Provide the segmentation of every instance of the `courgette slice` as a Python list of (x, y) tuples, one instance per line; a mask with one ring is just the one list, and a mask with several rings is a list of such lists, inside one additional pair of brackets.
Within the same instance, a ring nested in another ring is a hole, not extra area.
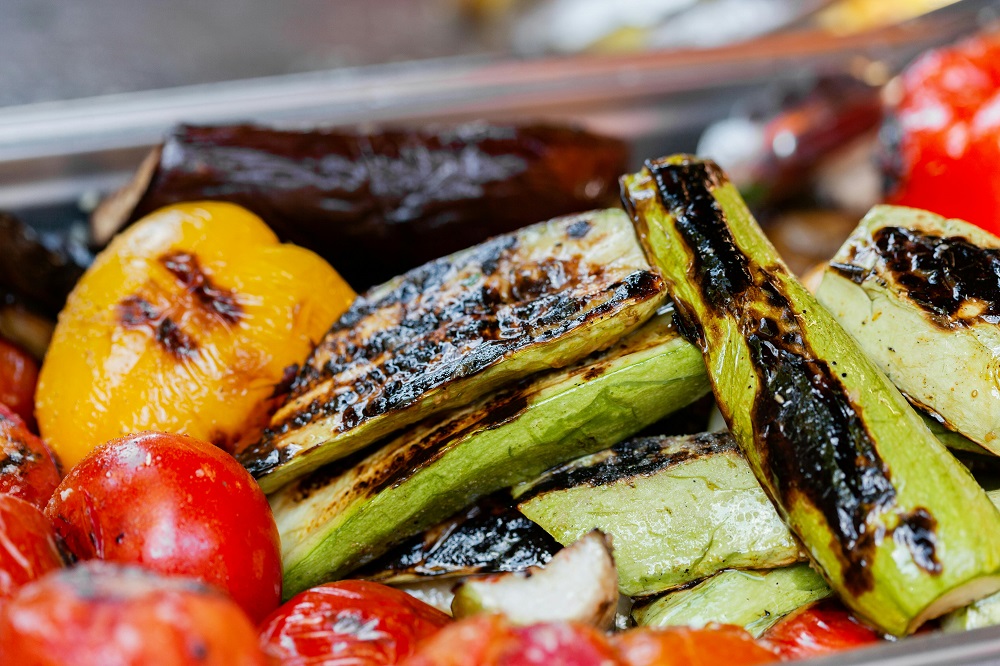
[(827, 267), (816, 297), (856, 339), (867, 355), (913, 403), (938, 416), (950, 427), (996, 454), (1000, 454), (1000, 244), (1000, 239), (970, 224), (910, 208), (878, 206), (870, 211)]
[(888, 634), (907, 635), (926, 621), (1000, 590), (1000, 514), (968, 471), (938, 442), (896, 388), (861, 351), (854, 340), (790, 273), (718, 166), (685, 155), (648, 162), (642, 172), (624, 177), (625, 196), (650, 257), (663, 273), (686, 332), (702, 348), (717, 401), (759, 481), (836, 592), (852, 610)]
[(833, 593), (822, 577), (807, 564), (797, 564), (762, 572), (731, 570), (723, 571), (695, 585), (634, 606), (631, 614), (637, 625), (651, 627), (684, 626), (699, 628), (711, 623), (740, 625), (757, 638), (785, 616), (803, 606), (830, 597)]
[(544, 567), (535, 567), (523, 572), (512, 572), (466, 580), (457, 586), (451, 608), (453, 616), (457, 619), (483, 613), (500, 613), (516, 624), (528, 625), (543, 622), (577, 622), (608, 630), (613, 623), (618, 603), (617, 575), (609, 541), (600, 531), (594, 530), (562, 550)]
[(384, 553), (391, 546), (431, 526), (486, 495), (533, 478), (556, 464), (612, 445), (707, 393), (709, 387), (700, 353), (676, 333), (669, 314), (661, 315), (604, 353), (572, 367), (539, 375), (520, 387), (491, 397), (432, 424), (422, 424), (362, 459), (345, 460), (319, 470), (291, 484), (270, 498), (281, 537), (287, 596), (324, 581), (338, 578)]
[(502, 491), (481, 501), (408, 540), (371, 564), (355, 572), (353, 576), (392, 585), (417, 582), (434, 578), (452, 578), (506, 572), (515, 572), (546, 565), (562, 546), (539, 526), (524, 516), (513, 506), (508, 491)]
[(558, 466), (533, 481), (513, 488), (519, 510), (566, 546), (595, 528), (612, 536), (621, 592), (629, 596), (645, 596), (676, 588), (726, 569), (770, 569), (805, 559), (798, 544), (776, 512), (728, 432), (682, 437), (653, 437), (624, 441), (607, 450)]
[(441, 411), (461, 407), (516, 380), (542, 370), (563, 367), (607, 347), (651, 317), (666, 298), (662, 280), (649, 266), (627, 217), (619, 211), (607, 210), (560, 218), (528, 227), (423, 266), (359, 297), (325, 337), (296, 376), (288, 402), (276, 412), (261, 441), (242, 452), (241, 460), (267, 493), (327, 462), (342, 458), (396, 431)]

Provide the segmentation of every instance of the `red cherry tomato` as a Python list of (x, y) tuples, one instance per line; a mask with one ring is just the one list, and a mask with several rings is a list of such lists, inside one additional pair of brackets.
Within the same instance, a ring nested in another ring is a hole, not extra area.
[(23, 585), (39, 578), (51, 570), (62, 568), (64, 563), (56, 544), (55, 533), (49, 521), (38, 508), (16, 497), (0, 495), (0, 600), (8, 599)]
[(61, 476), (56, 458), (40, 438), (32, 434), (20, 418), (0, 403), (0, 494), (12, 495), (32, 503), (43, 509), (60, 481)]
[(258, 623), (280, 602), (281, 570), (278, 532), (266, 498), (250, 474), (229, 455), (210, 444), (189, 437), (158, 433), (141, 433), (103, 444), (76, 465), (60, 484), (45, 510), (70, 552), (80, 559), (96, 559), (139, 564), (157, 572), (198, 578), (227, 592)]
[(994, 233), (1000, 233), (1000, 152), (1000, 31), (975, 37), (951, 47), (928, 52), (907, 69), (901, 78), (902, 96), (893, 112), (898, 144), (891, 146), (892, 176), (898, 181), (890, 197), (892, 203), (926, 209), (950, 217), (964, 219)]
[(34, 427), (34, 397), (39, 371), (38, 364), (29, 354), (4, 339), (0, 339), (0, 402), (6, 405), (32, 427)]
[(627, 631), (617, 635), (613, 640), (626, 666), (715, 666), (719, 664), (730, 666), (748, 666), (771, 663), (779, 660), (776, 654), (755, 642), (752, 636), (740, 627), (721, 625), (715, 625), (699, 629), (680, 627), (657, 629), (640, 628)]
[(264, 666), (268, 662), (256, 644), (254, 627), (236, 604), (218, 592), (189, 579), (165, 578), (139, 568), (91, 561), (48, 576), (21, 589), (0, 612), (0, 651), (6, 664), (25, 666), (147, 666)]
[(799, 659), (828, 654), (845, 650), (858, 648), (880, 642), (881, 638), (876, 632), (857, 622), (839, 602), (832, 601), (810, 606), (783, 619), (765, 633), (762, 640), (784, 659)]
[(517, 627), (511, 625), (500, 615), (483, 615), (465, 619), (448, 626), (423, 643), (417, 653), (402, 663), (406, 666), (617, 666), (621, 664), (614, 650), (602, 633), (590, 627), (556, 623)]
[(374, 666), (395, 664), (414, 652), (418, 642), (434, 634), (452, 621), (447, 615), (401, 591), (377, 583), (355, 580), (347, 580), (315, 587), (294, 597), (272, 614), (260, 626), (260, 643), (265, 652), (276, 659), (284, 666), (302, 666), (324, 663), (362, 664)]

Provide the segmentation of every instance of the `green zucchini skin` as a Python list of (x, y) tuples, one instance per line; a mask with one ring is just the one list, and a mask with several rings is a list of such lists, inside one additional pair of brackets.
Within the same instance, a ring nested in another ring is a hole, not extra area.
[(513, 488), (519, 510), (566, 546), (596, 528), (612, 536), (621, 593), (630, 596), (648, 596), (691, 583), (725, 569), (770, 569), (805, 559), (798, 544), (775, 511), (729, 433), (706, 433), (694, 436), (641, 438), (619, 443), (612, 448), (556, 467), (533, 481)]
[(651, 318), (667, 297), (661, 277), (650, 268), (628, 217), (616, 209), (558, 218), (494, 238), (482, 244), (419, 267), (359, 297), (320, 342), (296, 376), (287, 402), (275, 413), (261, 440), (240, 454), (240, 460), (268, 493), (320, 466), (352, 454), (401, 429), (443, 411), (459, 408), (533, 373), (569, 365), (607, 347)]
[(379, 556), (395, 544), (431, 526), (489, 494), (533, 478), (555, 464), (608, 447), (708, 393), (709, 387), (700, 353), (678, 335), (668, 314), (657, 317), (604, 353), (572, 367), (543, 374), (516, 388), (482, 401), (438, 421), (418, 426), (365, 457), (346, 460), (319, 470), (283, 488), (270, 498), (283, 548), (285, 596), (289, 596), (314, 585), (336, 579)]
[(637, 625), (649, 627), (688, 626), (699, 628), (711, 623), (740, 625), (756, 638), (788, 614), (806, 605), (830, 597), (833, 593), (822, 577), (807, 564), (797, 564), (760, 572), (732, 570), (722, 571), (692, 587), (668, 593), (657, 598), (633, 606), (632, 615)]
[(716, 164), (684, 155), (649, 162), (641, 172), (623, 177), (623, 195), (649, 256), (662, 272), (687, 334), (703, 351), (717, 402), (757, 478), (834, 590), (852, 610), (886, 633), (905, 636), (928, 620), (1000, 589), (1000, 515), (966, 469), (937, 441), (896, 388), (861, 351), (854, 340), (793, 276), (768, 242), (738, 193)]
[(869, 212), (827, 267), (816, 297), (856, 339), (867, 355), (914, 404), (930, 412), (951, 428), (996, 454), (1000, 454), (1000, 307), (1000, 239), (970, 224), (909, 208), (879, 205)]

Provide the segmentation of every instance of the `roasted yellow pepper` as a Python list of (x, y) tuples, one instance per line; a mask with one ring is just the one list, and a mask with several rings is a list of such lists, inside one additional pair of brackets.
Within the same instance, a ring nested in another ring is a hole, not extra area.
[(356, 294), (324, 260), (304, 248), (279, 243), (272, 231), (256, 216), (233, 204), (204, 202), (167, 207), (150, 215), (119, 236), (102, 252), (72, 293), (58, 323), (41, 372), (36, 399), (36, 413), (43, 436), (68, 466), (76, 463), (96, 445), (123, 434), (150, 429), (189, 434), (233, 451), (257, 436), (267, 419), (272, 397), (290, 365), (302, 362), (336, 318), (349, 306)]

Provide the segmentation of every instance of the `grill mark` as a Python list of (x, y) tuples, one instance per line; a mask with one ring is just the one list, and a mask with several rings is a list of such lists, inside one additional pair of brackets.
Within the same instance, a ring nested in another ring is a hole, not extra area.
[[(895, 505), (897, 492), (870, 432), (834, 369), (814, 353), (790, 302), (774, 281), (773, 273), (786, 273), (784, 266), (755, 267), (733, 239), (725, 215), (711, 194), (726, 178), (713, 163), (650, 164), (662, 203), (675, 215), (677, 229), (694, 256), (692, 277), (714, 315), (739, 321), (759, 385), (750, 410), (755, 439), (763, 447), (762, 464), (772, 484), (780, 507), (791, 506), (799, 496), (820, 510), (834, 536), (832, 549), (842, 563), (844, 584), (856, 595), (871, 589), (874, 583), (870, 567), (874, 551), (886, 535), (873, 532), (869, 518), (895, 509), (901, 521), (900, 540), (907, 545), (916, 563), (933, 562), (934, 519), (906, 518)], [(678, 311), (692, 314), (690, 307), (678, 305)]]
[(912, 511), (899, 517), (900, 522), (893, 531), (893, 536), (897, 543), (902, 543), (910, 551), (917, 566), (932, 574), (937, 575), (941, 573), (942, 567), (936, 555), (936, 533), (937, 521), (924, 507), (917, 507)]
[(519, 505), (546, 493), (582, 486), (597, 487), (654, 475), (664, 470), (695, 459), (715, 454), (737, 452), (736, 444), (728, 433), (702, 433), (694, 436), (680, 438), (663, 436), (631, 439), (620, 443), (603, 452), (566, 463), (546, 472), (538, 483), (529, 488), (527, 492), (517, 498)]
[(159, 311), (148, 301), (137, 295), (131, 295), (122, 300), (117, 306), (118, 320), (124, 328), (134, 330), (147, 330), (163, 350), (178, 360), (186, 360), (195, 356), (198, 348), (196, 341), (181, 329), (177, 325), (170, 317)]
[(186, 289), (206, 311), (216, 316), (224, 322), (231, 325), (240, 321), (244, 315), (243, 311), (236, 298), (235, 292), (217, 286), (203, 269), (196, 255), (178, 251), (160, 257), (159, 261)]

